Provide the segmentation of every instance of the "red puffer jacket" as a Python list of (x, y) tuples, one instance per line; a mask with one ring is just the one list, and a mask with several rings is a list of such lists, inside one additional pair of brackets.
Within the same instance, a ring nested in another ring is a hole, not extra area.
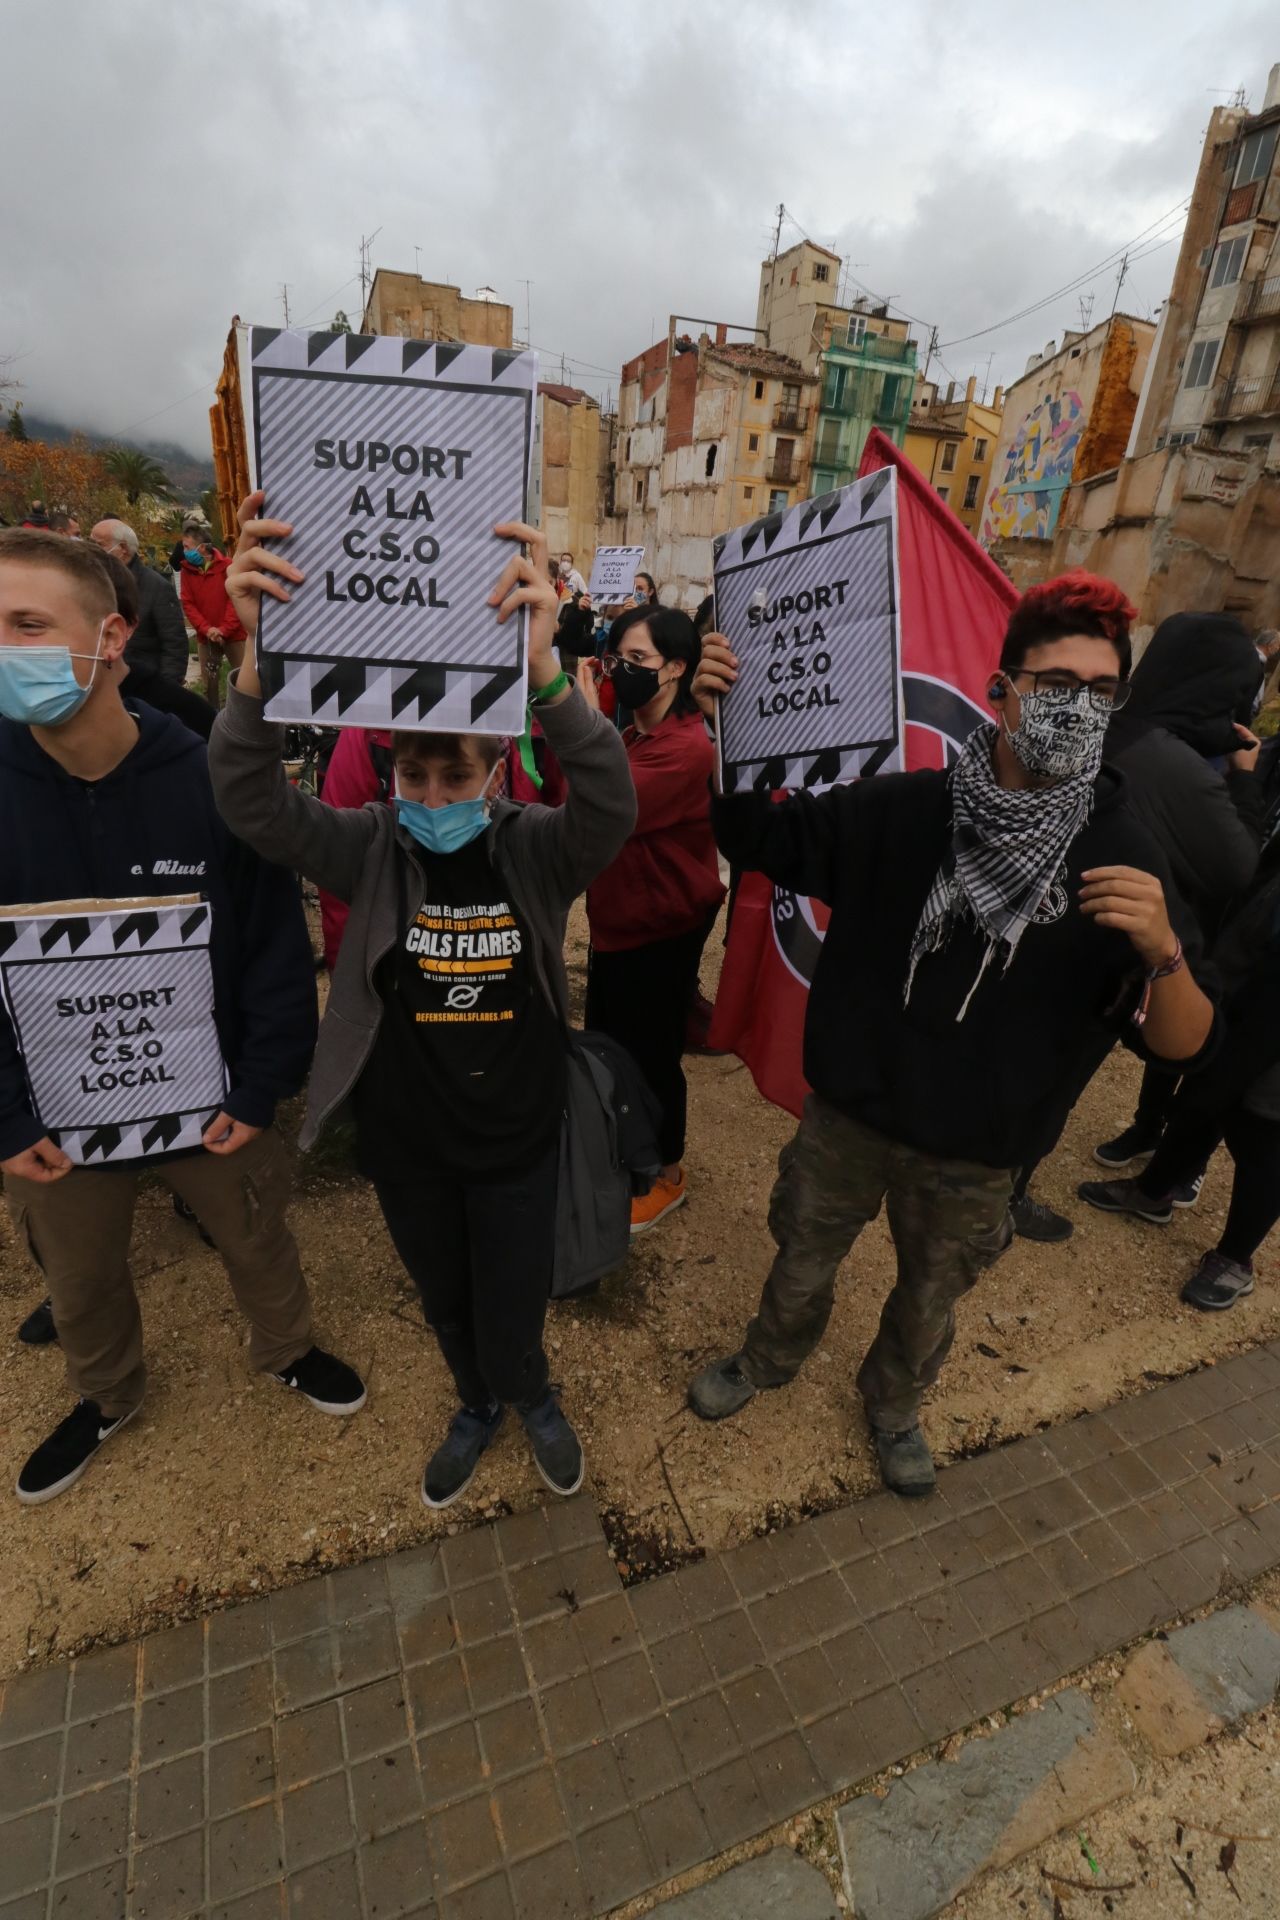
[(245, 642), (247, 635), (236, 614), (225, 585), (229, 562), (225, 554), (215, 549), (206, 566), (197, 568), (184, 558), (181, 571), (180, 600), (184, 614), (202, 641), (211, 627), (218, 629), (222, 639), (237, 642)]

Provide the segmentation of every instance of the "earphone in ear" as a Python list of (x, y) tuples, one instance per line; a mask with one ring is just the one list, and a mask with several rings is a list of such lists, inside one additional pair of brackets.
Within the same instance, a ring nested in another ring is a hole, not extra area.
[(993, 679), (988, 689), (987, 696), (988, 700), (993, 703), (1001, 702), (1006, 696), (1006, 685), (1001, 679)]

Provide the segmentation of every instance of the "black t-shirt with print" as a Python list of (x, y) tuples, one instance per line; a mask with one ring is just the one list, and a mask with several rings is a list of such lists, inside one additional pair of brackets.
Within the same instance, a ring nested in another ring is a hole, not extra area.
[(359, 1164), (370, 1178), (423, 1180), (450, 1173), (470, 1179), (501, 1179), (535, 1164), (554, 1145), (565, 1098), (566, 1048), (561, 1025), (536, 980), (529, 931), (514, 912), (482, 838), (451, 855), (416, 854), (426, 879), (423, 906), (374, 974), (384, 1010), (375, 1047), (355, 1090)]

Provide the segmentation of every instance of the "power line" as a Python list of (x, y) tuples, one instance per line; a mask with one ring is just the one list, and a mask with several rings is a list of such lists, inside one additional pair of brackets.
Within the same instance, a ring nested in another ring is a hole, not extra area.
[(1167, 239), (1155, 243), (1139, 252), (1135, 251), (1138, 242), (1153, 234), (1167, 222), (1186, 210), (1190, 204), (1189, 197), (1167, 212), (1131, 240), (1062, 286), (1017, 312), (972, 333), (943, 343), (944, 347), (949, 348), (983, 337), (1030, 315), (1055, 301), (1075, 291), (1117, 264), (1127, 251), (1132, 261), (1177, 238), (1178, 234), (1170, 234)]

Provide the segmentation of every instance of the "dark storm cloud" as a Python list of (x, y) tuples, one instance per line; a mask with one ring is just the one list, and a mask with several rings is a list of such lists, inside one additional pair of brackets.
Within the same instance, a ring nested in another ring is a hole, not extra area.
[[(955, 340), (1029, 304), (1119, 247), (1188, 192), (1215, 86), (1246, 85), (1257, 106), (1280, 41), (1264, 8), (1240, 3), (1205, 12), (1189, 2), (1084, 5), (1047, 19), (922, 0), (876, 10), (838, 0), (801, 7), (762, 0), (596, 5), (583, 0), (381, 0), (177, 8), (147, 0), (105, 8), (77, 4), (6, 11), (5, 192), (0, 208), (0, 355), (13, 354), (29, 409), (103, 431), (171, 438), (204, 452), (207, 408), (231, 313), (277, 323), (286, 281), (294, 320), (324, 325), (339, 306), (358, 316), (357, 241), (380, 226), (373, 263), (413, 269), (463, 286), (495, 285), (523, 326), (528, 278), (534, 343), (547, 350), (548, 368), (602, 395), (672, 311), (749, 323), (778, 201), (846, 255), (858, 277)], [(1074, 292), (1025, 322), (945, 352), (950, 371), (1009, 379), (1031, 350), (1080, 318)], [(1120, 304), (1144, 313), (1164, 297), (1176, 246), (1135, 262)], [(1098, 315), (1111, 305), (1113, 271), (1094, 286)]]

